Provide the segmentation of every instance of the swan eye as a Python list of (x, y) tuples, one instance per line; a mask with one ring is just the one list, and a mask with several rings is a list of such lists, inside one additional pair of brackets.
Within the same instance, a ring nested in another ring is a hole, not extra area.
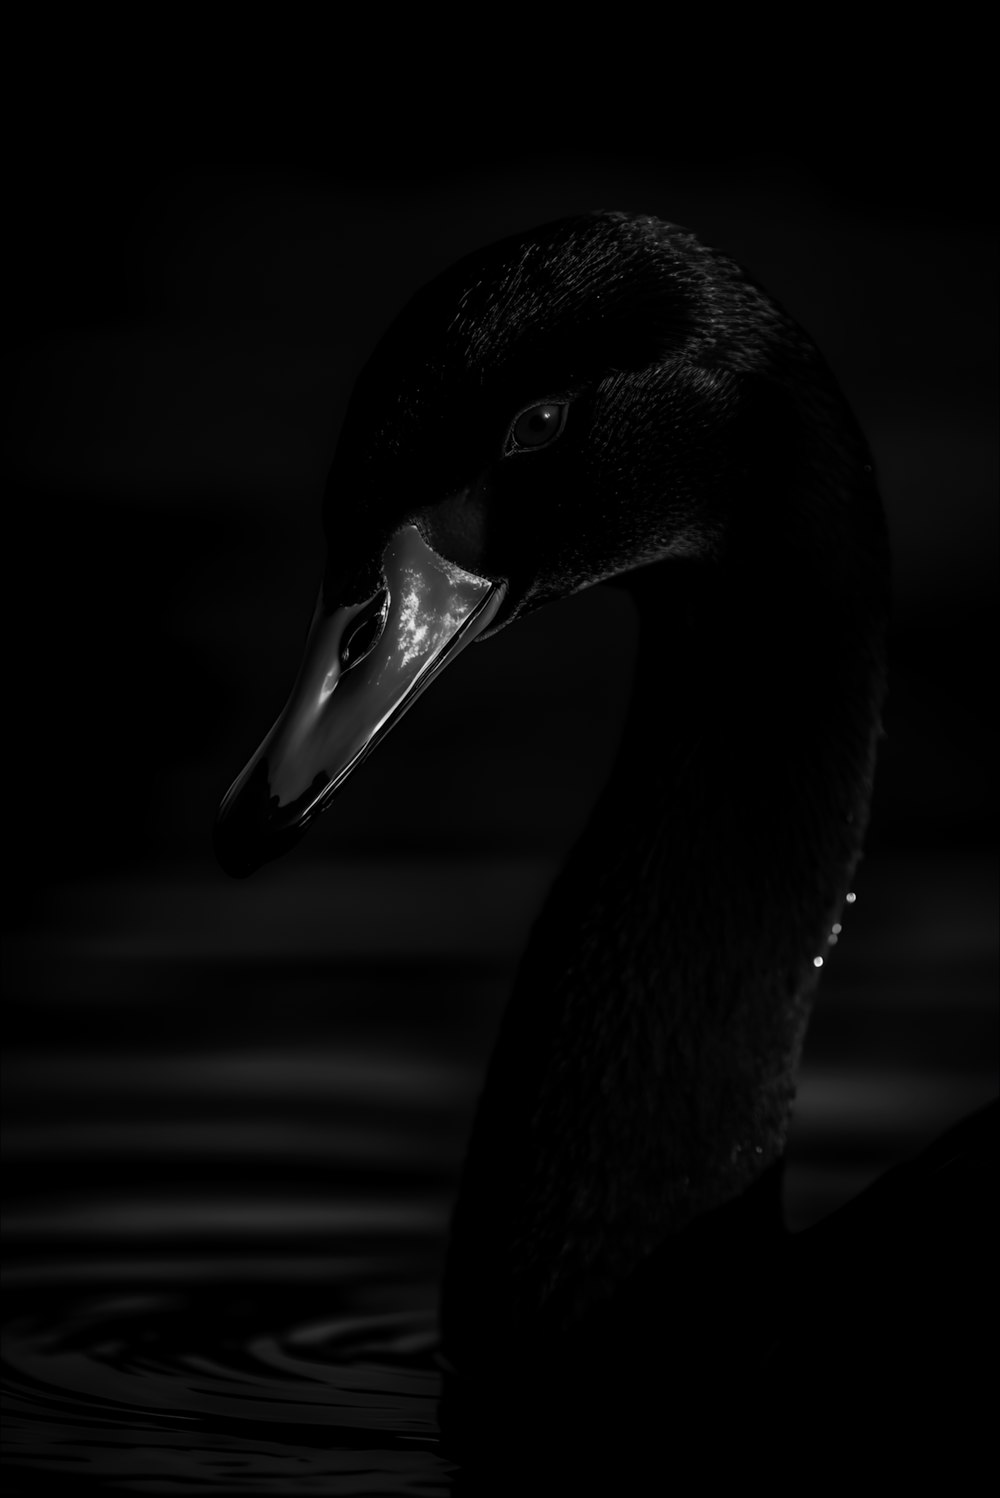
[(525, 410), (514, 420), (509, 433), (505, 451), (528, 450), (544, 446), (557, 438), (563, 429), (568, 408), (566, 403), (551, 402), (535, 405)]

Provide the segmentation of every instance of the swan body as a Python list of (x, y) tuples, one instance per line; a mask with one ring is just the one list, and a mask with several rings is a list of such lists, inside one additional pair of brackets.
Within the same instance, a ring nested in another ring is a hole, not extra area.
[(880, 729), (889, 584), (886, 535), (869, 449), (833, 377), (809, 338), (741, 269), (685, 231), (639, 214), (597, 213), (544, 226), (468, 257), (419, 292), (386, 334), (356, 384), (330, 477), (325, 510), (328, 563), (299, 681), (279, 721), (224, 800), (216, 832), (220, 861), (238, 875), (287, 849), (407, 707), (459, 651), (547, 603), (608, 579), (630, 590), (641, 624), (636, 684), (615, 770), (533, 930), (488, 1068), (454, 1217), (441, 1313), (446, 1364), (465, 1390), (488, 1377), (503, 1348), (527, 1349), (537, 1368), (578, 1366), (590, 1347), (621, 1366), (637, 1330), (659, 1304), (679, 1385), (697, 1367), (709, 1386), (747, 1386), (790, 1338), (780, 1308), (807, 1291), (808, 1259), (792, 1260), (779, 1209), (781, 1163), (810, 1003), (832, 927), (840, 921), (862, 849)]

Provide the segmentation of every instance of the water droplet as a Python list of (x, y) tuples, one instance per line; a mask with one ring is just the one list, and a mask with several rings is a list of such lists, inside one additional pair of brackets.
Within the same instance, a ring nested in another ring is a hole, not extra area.
[(819, 968), (824, 965), (824, 959), (820, 956), (816, 956), (813, 960), (814, 967)]
[(828, 938), (828, 944), (831, 946), (837, 944), (838, 938), (835, 933), (831, 933)]
[(831, 929), (834, 935), (839, 935), (843, 929), (841, 923), (834, 923)]
[(851, 904), (855, 903), (857, 897), (855, 892), (849, 892), (846, 896), (846, 903)]

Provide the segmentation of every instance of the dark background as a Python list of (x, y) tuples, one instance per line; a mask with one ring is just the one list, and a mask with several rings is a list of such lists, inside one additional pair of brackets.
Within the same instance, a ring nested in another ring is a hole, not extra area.
[[(580, 100), (523, 110), (518, 76), (487, 85), (473, 68), (402, 92), (368, 70), (349, 106), (338, 91), (355, 61), (342, 55), (301, 113), (259, 70), (209, 111), (202, 77), (195, 120), (188, 77), (153, 90), (136, 64), (127, 89), (47, 79), (21, 125), (7, 182), (14, 376), (6, 490), (8, 999), (11, 1179), (16, 1197), (58, 1202), (122, 1184), (254, 1181), (324, 1170), (276, 1142), (306, 1114), (303, 1061), (357, 1051), (457, 1058), (470, 1080), (452, 1119), (445, 1187), (450, 1190), (479, 1070), (529, 919), (607, 774), (629, 685), (634, 627), (624, 596), (604, 587), (537, 616), (464, 657), (410, 715), (291, 858), (238, 885), (214, 868), (209, 839), (217, 802), (276, 714), (291, 683), (322, 566), (319, 500), (350, 382), (380, 333), (415, 288), (463, 253), (519, 228), (591, 207), (639, 209), (685, 224), (741, 261), (817, 338), (873, 445), (893, 537), (896, 594), (891, 685), (868, 856), (810, 1036), (793, 1148), (792, 1218), (808, 1222), (993, 1091), (995, 941), (993, 659), (996, 518), (994, 252), (981, 121), (952, 69), (947, 109), (934, 72), (887, 96), (856, 74), (818, 100), (806, 79), (765, 124), (752, 94), (731, 108), (708, 88), (698, 106), (675, 107), (666, 88), (643, 113), (582, 80)], [(238, 1099), (221, 1071), (197, 1072), (205, 1056), (258, 1064)], [(144, 1083), (167, 1057), (177, 1063), (153, 1100)], [(220, 1116), (271, 1136), (211, 1133)]]

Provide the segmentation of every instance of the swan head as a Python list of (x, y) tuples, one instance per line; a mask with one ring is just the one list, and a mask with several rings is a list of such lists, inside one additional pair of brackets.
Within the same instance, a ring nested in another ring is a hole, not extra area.
[[(822, 361), (805, 335), (732, 263), (682, 230), (646, 216), (601, 212), (548, 224), (465, 258), (417, 293), (385, 334), (355, 385), (323, 502), (327, 565), (298, 680), (283, 712), (222, 803), (216, 829), (216, 853), (228, 872), (245, 875), (295, 842), (365, 756), (457, 652), (543, 605), (610, 578), (628, 577), (640, 592), (650, 565), (676, 558), (704, 579), (793, 547), (796, 529), (839, 536), (866, 481), (865, 448)], [(811, 462), (824, 472), (831, 502), (817, 514), (796, 515), (785, 502), (792, 470)], [(801, 433), (824, 451), (805, 453)]]

